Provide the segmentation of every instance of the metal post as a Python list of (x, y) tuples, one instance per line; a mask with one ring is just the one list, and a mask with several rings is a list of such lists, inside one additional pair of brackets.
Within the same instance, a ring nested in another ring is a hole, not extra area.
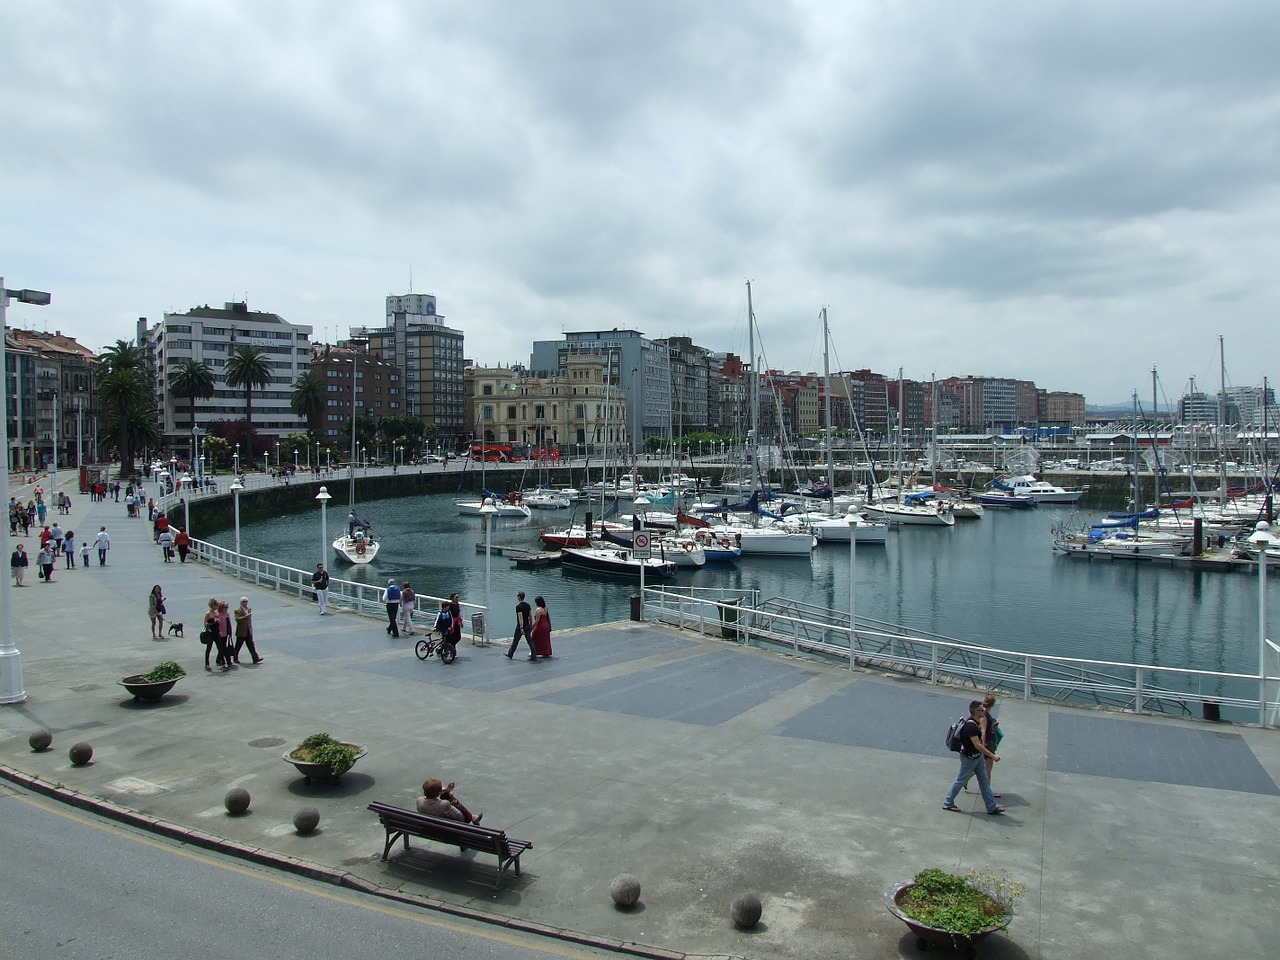
[(484, 642), (488, 642), (490, 632), (491, 590), (491, 537), (493, 517), (499, 513), (491, 498), (485, 498), (481, 510), (485, 531), (485, 619)]
[(234, 536), (235, 550), (237, 561), (237, 576), (241, 568), (240, 512), (240, 494), (244, 487), (237, 478), (231, 485), (234, 504)]
[(1259, 722), (1261, 726), (1266, 726), (1266, 697), (1267, 603), (1266, 589), (1267, 585), (1267, 548), (1275, 542), (1270, 530), (1270, 525), (1266, 520), (1257, 522), (1255, 531), (1248, 540), (1256, 547), (1258, 555), (1259, 579), (1258, 617), (1259, 625)]
[(58, 390), (53, 390), (53, 438), (52, 461), (51, 496), (56, 500), (58, 496), (57, 484), (58, 450), (59, 439), (58, 434)]
[(329, 541), (327, 535), (327, 504), (331, 497), (327, 490), (327, 486), (321, 486), (315, 499), (321, 502), (321, 562), (325, 562), (329, 545)]
[(849, 668), (853, 669), (855, 662), (856, 632), (856, 536), (859, 519), (857, 512), (849, 511), (846, 515), (850, 536), (850, 549), (849, 560), (850, 564), (849, 583), (849, 638), (850, 642), (849, 659)]
[[(6, 574), (0, 577), (0, 704), (23, 703), (27, 698), (23, 683), (21, 655), (16, 643), (15, 634), (11, 577)], [(49, 305), (50, 294), (32, 290), (10, 290), (5, 287), (4, 278), (0, 275), (0, 457), (4, 457), (0, 469), (0, 503), (8, 505), (10, 498), (10, 470), (11, 466), (8, 430), (8, 384), (4, 333), (8, 300), (12, 296), (25, 303), (36, 305)], [(10, 557), (12, 549), (7, 515), (0, 525), (0, 557)]]

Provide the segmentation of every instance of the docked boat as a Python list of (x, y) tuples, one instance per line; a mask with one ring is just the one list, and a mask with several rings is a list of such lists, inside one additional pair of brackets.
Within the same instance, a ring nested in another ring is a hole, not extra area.
[[(355, 499), (355, 476), (356, 422), (353, 416), (350, 442), (348, 514), (346, 532), (332, 541), (332, 546), (338, 559), (357, 565), (369, 564), (380, 550), (380, 542), (374, 537), (371, 524), (357, 514)], [(354, 406), (356, 387), (356, 371), (353, 357), (352, 400)]]
[(652, 541), (652, 549), (659, 558), (672, 561), (679, 567), (685, 569), (699, 569), (707, 563), (707, 555), (694, 536), (684, 534), (674, 533), (656, 538)]
[(949, 504), (932, 497), (921, 494), (908, 494), (901, 502), (889, 500), (865, 504), (862, 512), (873, 519), (878, 519), (893, 523), (912, 525), (953, 527), (955, 523), (955, 516)]
[(742, 550), (734, 538), (721, 534), (716, 534), (704, 526), (695, 530), (692, 535), (702, 550), (707, 561), (712, 563), (733, 562), (741, 558)]
[(1037, 501), (1029, 495), (1020, 495), (1009, 490), (994, 488), (989, 490), (974, 492), (971, 496), (974, 501), (984, 506), (1001, 509), (1030, 509), (1037, 506)]
[(1038, 503), (1074, 504), (1086, 493), (1087, 487), (1070, 490), (1051, 484), (1032, 475), (1020, 475), (993, 482), (994, 487), (1007, 490), (1018, 496), (1029, 496)]
[(631, 550), (616, 546), (586, 546), (582, 547), (564, 547), (561, 552), (561, 566), (612, 576), (639, 579), (642, 568), (645, 575), (662, 578), (670, 578), (676, 575), (677, 567), (674, 562), (656, 557), (642, 559), (636, 558)]
[(542, 489), (525, 492), (523, 496), (523, 502), (531, 510), (553, 510), (566, 509), (572, 506), (572, 500), (561, 492)]
[[(498, 516), (509, 518), (530, 518), (531, 512), (529, 508), (518, 495), (510, 495), (506, 497), (493, 496), (486, 498), (492, 500)], [(455, 500), (455, 505), (460, 515), (465, 516), (481, 516), (484, 503), (484, 499), (476, 500)]]
[[(887, 539), (888, 523), (882, 520), (873, 520), (865, 516), (856, 508), (850, 507), (844, 517), (832, 517), (823, 515), (818, 518), (809, 520), (809, 527), (818, 543), (850, 543), (851, 532), (858, 545), (884, 545)], [(853, 526), (849, 523), (850, 517), (854, 519)], [(809, 518), (816, 517), (810, 513)]]

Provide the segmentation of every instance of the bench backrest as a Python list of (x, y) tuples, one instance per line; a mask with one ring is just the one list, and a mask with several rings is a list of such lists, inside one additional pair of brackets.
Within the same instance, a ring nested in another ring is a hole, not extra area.
[(504, 831), (442, 818), (435, 817), (377, 802), (368, 804), (368, 809), (378, 813), (381, 822), (387, 826), (408, 831), (444, 842), (463, 844), (471, 848), (491, 850), (503, 856), (509, 855), (507, 838)]

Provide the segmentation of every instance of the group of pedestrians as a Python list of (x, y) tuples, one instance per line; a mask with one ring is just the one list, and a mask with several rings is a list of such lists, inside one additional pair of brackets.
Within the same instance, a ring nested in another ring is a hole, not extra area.
[(225, 672), (240, 664), (241, 650), (247, 647), (252, 663), (256, 665), (265, 662), (256, 649), (253, 627), (253, 614), (247, 597), (241, 597), (238, 606), (232, 612), (228, 601), (210, 598), (204, 618), (200, 639), (205, 644), (205, 670), (211, 672), (210, 659), (211, 652), (216, 649), (216, 665)]
[[(73, 531), (62, 531), (56, 520), (51, 527), (46, 525), (40, 534), (40, 547), (36, 556), (36, 562), (38, 579), (45, 583), (52, 583), (56, 559), (63, 556), (65, 569), (75, 569), (77, 548), (80, 554), (82, 569), (88, 569), (92, 546), (97, 546), (100, 565), (104, 566), (111, 541), (104, 525), (93, 539), (79, 540)], [(25, 586), (25, 575), (32, 562), (23, 543), (18, 542), (10, 556), (10, 566), (15, 588)]]

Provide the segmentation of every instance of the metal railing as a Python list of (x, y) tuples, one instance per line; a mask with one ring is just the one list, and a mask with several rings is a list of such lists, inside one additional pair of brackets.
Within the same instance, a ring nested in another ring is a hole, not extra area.
[(1001, 692), (1010, 696), (1173, 716), (1217, 715), (1241, 722), (1257, 723), (1270, 704), (1270, 725), (1280, 724), (1280, 648), (1268, 641), (1272, 656), (1263, 669), (1266, 675), (1231, 673), (1093, 660), (1017, 652), (979, 646), (928, 633), (910, 633), (903, 627), (860, 617), (851, 632), (847, 614), (778, 597), (761, 601), (751, 592), (658, 586), (645, 588), (645, 618), (747, 644), (786, 648), (796, 655), (910, 675), (930, 683)]
[[(237, 556), (234, 550), (192, 538), (190, 559), (203, 563), (223, 574), (308, 601), (314, 599), (314, 590), (311, 583), (312, 572), (245, 555)], [(327, 603), (329, 607), (365, 616), (386, 618), (383, 587), (330, 577)], [(485, 606), (459, 601), (465, 615), (472, 623), (472, 642), (487, 640), (488, 615)], [(431, 623), (445, 598), (418, 593), (416, 599), (418, 623)]]

